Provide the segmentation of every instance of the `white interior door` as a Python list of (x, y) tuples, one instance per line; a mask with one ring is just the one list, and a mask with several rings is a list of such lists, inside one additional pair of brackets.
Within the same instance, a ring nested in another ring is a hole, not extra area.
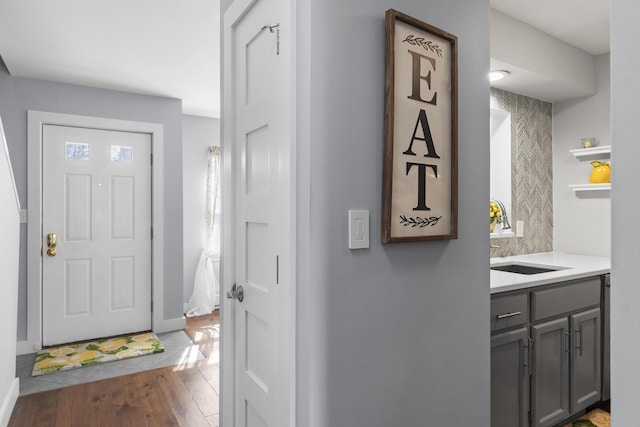
[[(43, 334), (43, 345), (52, 345), (151, 329), (151, 140), (149, 134), (112, 131), (55, 125), (44, 125), (42, 144), (42, 226), (43, 252), (42, 256)], [(49, 246), (51, 233), (56, 234), (55, 248)]]
[[(232, 167), (234, 203), (232, 244), (226, 247), (234, 252), (233, 276), (225, 279), (226, 291), (233, 283), (242, 288), (243, 300), (225, 301), (235, 330), (233, 352), (235, 366), (233, 382), (235, 386), (233, 419), (225, 418), (222, 423), (242, 427), (264, 426), (283, 427), (293, 425), (292, 406), (293, 350), (292, 245), (294, 224), (292, 220), (292, 152), (291, 63), (291, 44), (284, 41), (284, 34), (290, 37), (290, 7), (287, 0), (239, 0), (232, 5), (225, 17), (227, 35), (226, 56), (230, 69), (224, 86), (230, 85), (230, 103), (226, 105), (225, 145), (232, 150)], [(230, 368), (223, 359), (223, 370)]]

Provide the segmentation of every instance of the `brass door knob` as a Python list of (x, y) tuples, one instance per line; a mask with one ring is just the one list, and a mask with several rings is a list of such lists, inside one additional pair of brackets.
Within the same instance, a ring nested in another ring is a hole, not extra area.
[(47, 244), (48, 246), (47, 255), (51, 257), (56, 256), (57, 237), (56, 233), (49, 233), (47, 236)]

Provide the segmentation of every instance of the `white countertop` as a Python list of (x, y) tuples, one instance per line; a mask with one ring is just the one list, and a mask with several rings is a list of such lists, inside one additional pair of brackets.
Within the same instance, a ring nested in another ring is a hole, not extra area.
[(514, 263), (523, 264), (532, 264), (538, 266), (554, 268), (562, 267), (563, 269), (555, 271), (530, 275), (490, 270), (490, 290), (491, 294), (527, 288), (558, 282), (610, 273), (611, 264), (609, 257), (601, 257), (580, 255), (556, 252), (551, 252), (496, 258), (491, 258), (490, 265), (497, 265)]

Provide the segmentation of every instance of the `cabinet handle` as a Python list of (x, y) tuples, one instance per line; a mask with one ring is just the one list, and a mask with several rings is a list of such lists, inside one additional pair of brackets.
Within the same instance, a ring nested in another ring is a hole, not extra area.
[(529, 337), (525, 340), (526, 345), (522, 346), (526, 349), (525, 356), (525, 360), (523, 363), (524, 366), (528, 368), (528, 375), (532, 375), (532, 351), (534, 343), (533, 339)]
[(514, 312), (498, 315), (495, 317), (498, 319), (503, 319), (515, 316), (520, 315), (523, 313), (519, 311), (518, 312)]
[[(577, 330), (576, 331), (576, 349), (579, 349), (579, 355), (582, 356), (583, 356), (583, 344), (582, 327), (581, 327)], [(580, 345), (577, 344), (577, 339), (578, 333), (580, 336), (580, 342), (579, 340)]]

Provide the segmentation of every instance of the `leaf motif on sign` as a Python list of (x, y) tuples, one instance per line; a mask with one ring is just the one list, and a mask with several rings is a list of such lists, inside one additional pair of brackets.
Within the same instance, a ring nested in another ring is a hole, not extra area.
[(430, 41), (424, 39), (424, 37), (416, 37), (413, 35), (408, 35), (403, 41), (415, 46), (421, 46), (426, 50), (430, 52), (434, 53), (441, 57), (443, 56), (442, 49), (437, 45)]
[(438, 217), (433, 216), (428, 218), (416, 217), (407, 217), (404, 215), (400, 215), (400, 224), (406, 227), (410, 227), (414, 228), (417, 227), (421, 228), (429, 226), (433, 227), (438, 223), (442, 216)]

